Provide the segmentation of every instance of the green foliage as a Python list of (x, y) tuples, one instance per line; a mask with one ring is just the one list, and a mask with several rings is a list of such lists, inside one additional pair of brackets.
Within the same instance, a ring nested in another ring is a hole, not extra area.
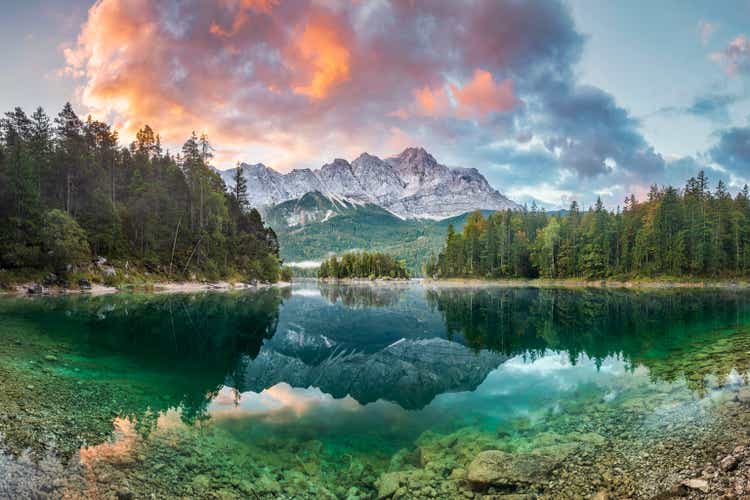
[(294, 274), (292, 269), (291, 268), (287, 266), (283, 266), (281, 269), (279, 276), (279, 279), (284, 282), (291, 282), (293, 279)]
[(405, 262), (397, 260), (392, 255), (376, 252), (347, 252), (339, 259), (335, 255), (323, 261), (320, 266), (318, 272), (318, 278), (333, 278), (338, 279), (355, 278), (376, 279), (381, 278), (404, 279), (409, 277)]
[(88, 118), (84, 123), (68, 103), (52, 122), (40, 107), (29, 119), (19, 107), (0, 120), (0, 269), (51, 269), (84, 262), (91, 256), (105, 256), (111, 261), (127, 262), (135, 274), (137, 267), (170, 278), (185, 278), (195, 275), (211, 278), (238, 276), (275, 281), (280, 271), (276, 234), (264, 225), (258, 212), (247, 207), (243, 192), (227, 195), (221, 177), (209, 166), (212, 149), (205, 135), (199, 138), (194, 134), (187, 140), (180, 155), (174, 156), (162, 150), (159, 136), (147, 124), (137, 133), (135, 141), (127, 147), (118, 146), (117, 133), (106, 124)]
[(87, 262), (91, 257), (90, 248), (87, 241), (85, 232), (74, 219), (64, 212), (58, 209), (52, 209), (45, 214), (43, 218), (40, 235), (42, 246), (45, 251), (46, 259), (55, 270), (65, 270), (67, 264), (76, 265)]
[(425, 274), (438, 277), (559, 278), (601, 279), (616, 276), (645, 277), (663, 276), (686, 277), (745, 277), (750, 275), (750, 194), (747, 187), (732, 198), (721, 180), (712, 194), (704, 173), (700, 172), (697, 177), (691, 178), (682, 191), (670, 186), (660, 188), (653, 186), (646, 202), (638, 203), (632, 195), (625, 199), (624, 209), (613, 212), (605, 210), (600, 200), (582, 215), (575, 201), (566, 213), (549, 215), (532, 206), (531, 210), (498, 212), (485, 217), (478, 212), (469, 216), (460, 234), (449, 225), (443, 247), (438, 256), (429, 258), (424, 267)]

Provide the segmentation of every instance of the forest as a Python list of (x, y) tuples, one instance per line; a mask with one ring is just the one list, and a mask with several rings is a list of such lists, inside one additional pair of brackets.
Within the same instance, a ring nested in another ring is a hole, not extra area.
[(280, 271), (276, 233), (264, 225), (258, 212), (248, 206), (246, 187), (241, 181), (233, 193), (226, 193), (223, 181), (211, 166), (212, 148), (207, 137), (191, 134), (178, 154), (173, 154), (162, 147), (159, 135), (146, 125), (137, 133), (135, 141), (127, 146), (120, 146), (117, 133), (105, 123), (88, 118), (84, 122), (67, 103), (53, 120), (40, 107), (30, 116), (18, 107), (0, 119), (0, 272), (20, 276), (52, 271), (60, 275), (85, 272), (93, 268), (92, 261), (114, 263), (127, 272), (140, 271), (172, 279), (199, 278), (211, 279), (230, 278), (275, 281)]
[(606, 210), (600, 198), (589, 210), (581, 211), (576, 201), (564, 212), (548, 214), (534, 206), (529, 210), (497, 212), (485, 218), (478, 212), (472, 213), (460, 233), (449, 227), (444, 247), (437, 256), (431, 256), (424, 267), (425, 274), (433, 277), (622, 279), (664, 277), (730, 278), (750, 276), (750, 195), (747, 185), (733, 197), (721, 180), (712, 191), (703, 171), (691, 178), (681, 190), (671, 186), (652, 186), (645, 201), (639, 203), (633, 195), (627, 197), (622, 209)]
[(404, 262), (396, 259), (390, 255), (378, 252), (347, 252), (338, 258), (334, 255), (322, 262), (318, 270), (318, 278), (346, 279), (350, 278), (373, 279), (383, 278), (400, 279), (407, 279), (409, 275)]

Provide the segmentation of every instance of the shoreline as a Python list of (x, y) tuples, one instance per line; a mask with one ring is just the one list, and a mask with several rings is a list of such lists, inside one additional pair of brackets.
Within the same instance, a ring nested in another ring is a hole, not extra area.
[(311, 281), (328, 284), (357, 285), (394, 285), (419, 284), (426, 287), (439, 288), (519, 288), (527, 287), (536, 288), (585, 288), (651, 290), (680, 289), (713, 289), (736, 290), (750, 289), (750, 279), (735, 280), (725, 279), (710, 279), (690, 281), (663, 279), (606, 280), (560, 279), (491, 279), (469, 278), (444, 278), (436, 280), (429, 278), (389, 279), (347, 278), (341, 279), (299, 278), (295, 281)]
[(243, 290), (257, 290), (274, 287), (282, 288), (291, 287), (291, 282), (262, 283), (252, 284), (239, 282), (233, 283), (222, 281), (212, 282), (190, 281), (181, 282), (177, 281), (159, 282), (145, 284), (125, 284), (118, 286), (108, 286), (95, 283), (91, 283), (91, 289), (69, 288), (62, 288), (58, 286), (45, 287), (45, 292), (41, 294), (27, 292), (36, 283), (30, 282), (19, 284), (8, 290), (0, 290), (0, 296), (50, 296), (75, 294), (97, 296), (136, 291), (158, 294), (179, 293), (220, 292)]
[(341, 284), (354, 285), (367, 284), (390, 285), (395, 285), (408, 284), (421, 281), (413, 278), (402, 279), (390, 278), (389, 279), (381, 278), (372, 279), (366, 278), (343, 278), (339, 279), (335, 278), (298, 278), (298, 281), (307, 280), (328, 284)]
[(495, 279), (461, 278), (448, 278), (436, 280), (425, 278), (420, 280), (425, 286), (450, 288), (475, 287), (501, 287), (514, 288), (521, 287), (544, 288), (599, 288), (622, 289), (727, 289), (731, 290), (750, 289), (750, 280), (713, 280), (709, 279), (700, 281), (642, 280), (593, 280), (589, 281), (577, 279)]

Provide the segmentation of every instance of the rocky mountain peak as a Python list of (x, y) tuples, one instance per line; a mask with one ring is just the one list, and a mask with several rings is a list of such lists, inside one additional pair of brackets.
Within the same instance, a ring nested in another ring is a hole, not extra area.
[[(430, 218), (439, 219), (458, 215), (477, 209), (500, 210), (521, 208), (491, 187), (482, 174), (475, 168), (449, 168), (441, 164), (422, 147), (409, 147), (398, 155), (384, 160), (368, 153), (362, 153), (351, 163), (344, 159), (338, 158), (316, 170), (299, 169), (283, 174), (261, 164), (242, 164), (243, 173), (248, 181), (248, 193), (251, 204), (263, 210), (289, 200), (295, 200), (312, 191), (318, 191), (333, 200), (375, 204), (401, 217), (408, 218)], [(233, 186), (233, 169), (221, 173), (228, 187)]]
[(324, 165), (321, 169), (351, 169), (351, 165), (346, 159), (336, 158), (330, 163)]
[(409, 147), (396, 157), (402, 163), (408, 163), (413, 164), (424, 163), (434, 165), (438, 163), (435, 158), (422, 147)]
[(249, 172), (265, 172), (273, 169), (271, 169), (262, 163), (248, 164), (244, 162), (240, 164), (240, 168)]

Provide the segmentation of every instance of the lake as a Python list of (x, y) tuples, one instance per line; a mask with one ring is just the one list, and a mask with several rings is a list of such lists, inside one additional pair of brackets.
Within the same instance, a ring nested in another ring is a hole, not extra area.
[[(419, 283), (384, 285), (335, 285), (304, 281), (288, 289), (192, 294), (119, 294), (107, 296), (0, 297), (0, 497), (134, 498), (165, 497), (232, 498), (459, 498), (525, 493), (551, 498), (581, 498), (601, 492), (647, 498), (666, 489), (686, 471), (702, 465), (746, 433), (750, 420), (746, 387), (750, 365), (750, 292), (711, 290), (628, 290), (477, 287), (436, 287)], [(491, 471), (472, 462), (485, 450), (497, 450)]]

